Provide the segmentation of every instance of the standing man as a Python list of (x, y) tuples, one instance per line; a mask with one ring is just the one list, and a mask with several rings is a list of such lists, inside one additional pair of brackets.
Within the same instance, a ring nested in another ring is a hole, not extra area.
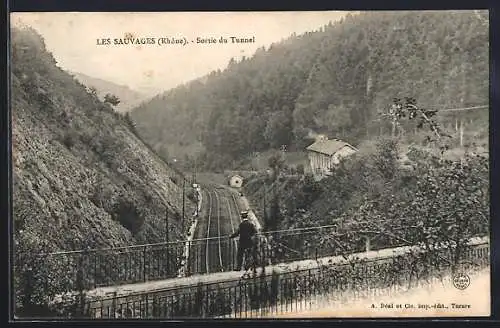
[(235, 272), (241, 270), (243, 260), (243, 256), (246, 250), (252, 250), (254, 244), (253, 237), (257, 232), (255, 227), (248, 219), (248, 211), (241, 212), (242, 221), (239, 226), (237, 230), (229, 237), (234, 238), (239, 235), (239, 243), (237, 253), (237, 267), (235, 268)]

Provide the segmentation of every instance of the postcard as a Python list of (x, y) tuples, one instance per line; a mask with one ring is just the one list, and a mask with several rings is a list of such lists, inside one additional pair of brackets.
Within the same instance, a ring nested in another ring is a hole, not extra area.
[(484, 10), (440, 11), (176, 12), (11, 12), (10, 17), (10, 68), (12, 135), (12, 232), (14, 317), (19, 320), (89, 319), (308, 318), (467, 317), (490, 316), (489, 81), (489, 12)]

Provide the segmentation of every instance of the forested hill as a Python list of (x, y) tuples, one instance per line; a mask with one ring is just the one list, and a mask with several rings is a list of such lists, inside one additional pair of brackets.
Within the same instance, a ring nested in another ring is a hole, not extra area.
[(304, 139), (311, 130), (343, 138), (354, 144), (382, 130), (376, 120), (378, 111), (387, 107), (394, 97), (414, 97), (419, 105), (442, 108), (482, 105), (488, 103), (488, 12), (468, 11), (419, 12), (369, 12), (347, 16), (342, 20), (301, 35), (295, 35), (266, 49), (261, 48), (250, 58), (230, 61), (226, 69), (211, 73), (203, 82), (197, 81), (170, 90), (133, 110), (132, 116), (138, 123), (139, 132), (155, 148), (163, 154), (194, 156), (200, 154), (202, 162), (212, 168), (221, 167), (253, 152), (286, 145), (291, 149), (304, 147), (310, 140)]
[[(101, 101), (68, 73), (56, 66), (56, 62), (50, 53), (46, 51), (43, 39), (32, 29), (12, 29), (12, 121), (13, 211), (16, 260), (27, 254), (33, 255), (49, 251), (120, 246), (141, 243), (165, 241), (165, 216), (169, 215), (171, 240), (184, 238), (181, 224), (182, 198), (181, 180), (177, 172), (156, 157), (134, 133), (126, 117), (114, 111), (110, 104)], [(195, 204), (188, 199), (186, 211), (192, 212)]]

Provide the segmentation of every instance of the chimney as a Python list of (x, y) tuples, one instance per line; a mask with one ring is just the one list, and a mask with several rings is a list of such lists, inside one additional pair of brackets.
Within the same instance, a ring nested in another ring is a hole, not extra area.
[(316, 136), (316, 141), (324, 141), (328, 140), (328, 137), (326, 135), (320, 134)]
[(308, 133), (307, 138), (313, 139), (317, 139), (318, 135), (317, 133), (310, 129), (309, 129)]

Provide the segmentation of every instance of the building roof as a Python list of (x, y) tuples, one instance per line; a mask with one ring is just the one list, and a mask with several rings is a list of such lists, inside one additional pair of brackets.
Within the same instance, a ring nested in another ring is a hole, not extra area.
[(312, 151), (328, 155), (330, 156), (334, 154), (344, 147), (346, 146), (351, 148), (355, 150), (357, 150), (356, 148), (345, 142), (337, 139), (328, 139), (324, 140), (318, 140), (306, 148), (308, 151)]

